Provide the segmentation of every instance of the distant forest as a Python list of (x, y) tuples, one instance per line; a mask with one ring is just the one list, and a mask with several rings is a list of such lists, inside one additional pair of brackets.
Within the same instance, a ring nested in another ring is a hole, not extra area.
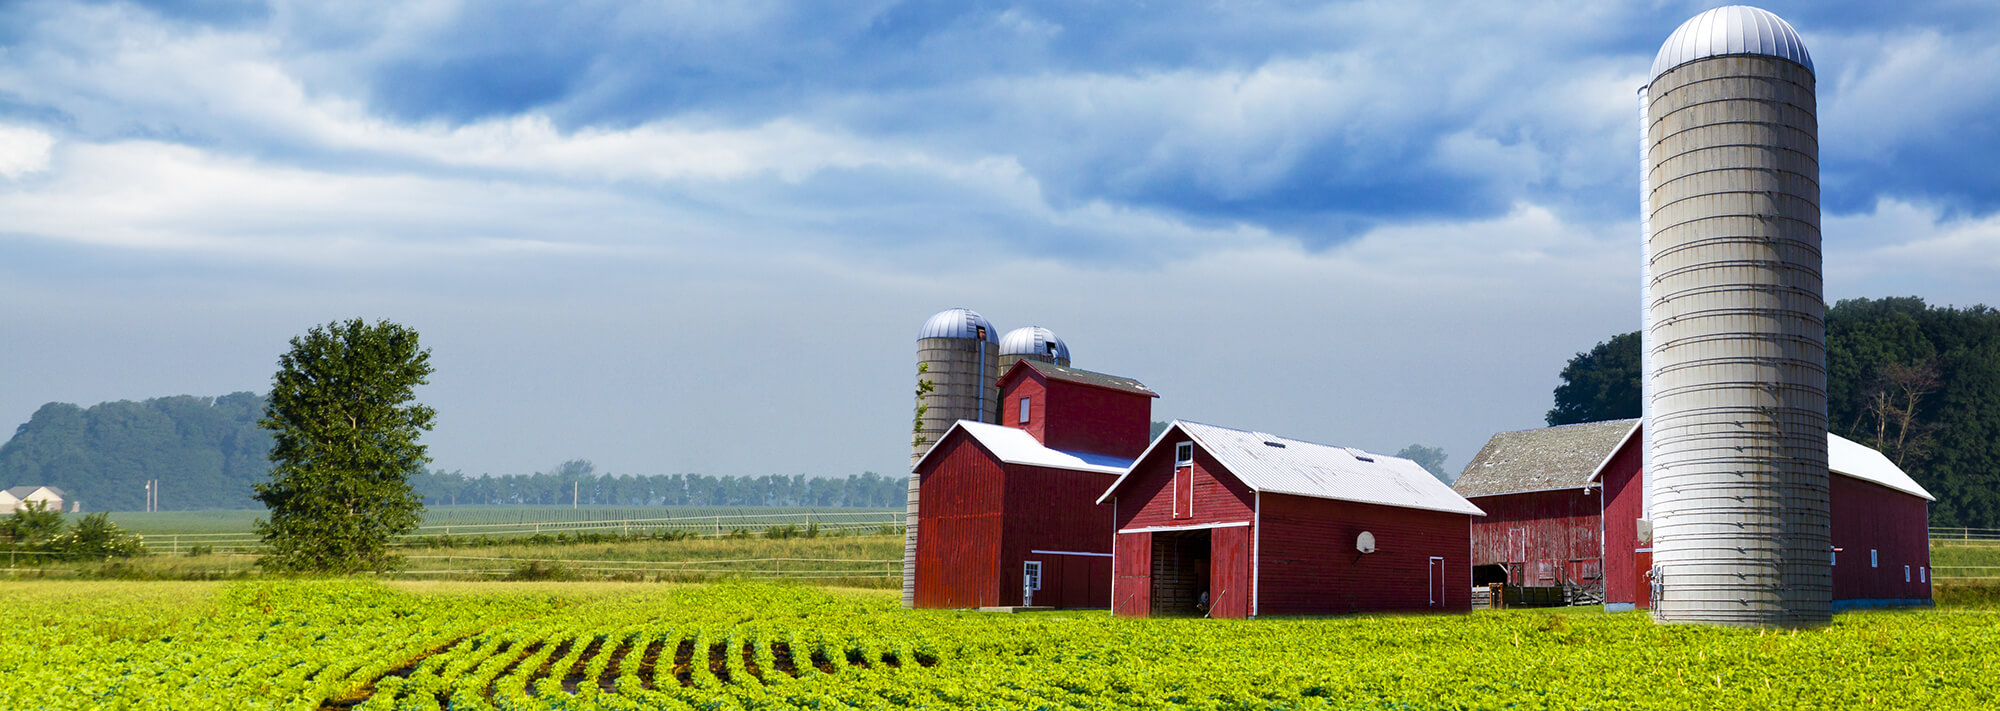
[[(215, 398), (184, 396), (104, 403), (87, 408), (67, 403), (46, 403), (0, 447), (0, 486), (55, 485), (90, 512), (143, 510), (146, 480), (160, 481), (162, 510), (238, 509), (259, 508), (250, 488), (269, 476), (270, 433), (256, 426), (265, 406), (261, 395), (241, 392)], [(459, 472), (420, 472), (410, 482), (427, 505), (566, 505), (575, 493), (581, 505), (649, 506), (654, 505), (725, 506), (898, 507), (904, 503), (906, 479), (868, 472), (843, 478), (772, 475), (749, 477), (684, 474), (645, 476), (598, 474), (589, 461), (572, 460), (546, 473), (472, 477)]]

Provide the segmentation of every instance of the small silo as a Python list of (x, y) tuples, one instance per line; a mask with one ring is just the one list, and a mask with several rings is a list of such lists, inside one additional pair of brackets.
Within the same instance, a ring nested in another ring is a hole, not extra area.
[[(918, 363), (917, 386), (927, 381), (933, 389), (916, 401), (911, 457), (912, 467), (959, 419), (988, 422), (995, 398), (994, 385), (998, 377), (998, 335), (990, 322), (975, 311), (955, 307), (933, 315), (922, 325), (917, 338)], [(916, 546), (918, 532), (919, 480), (913, 473), (909, 483), (906, 510), (906, 540), (903, 582), (904, 606), (914, 605)]]
[(1789, 627), (1824, 624), (1830, 617), (1826, 392), (1815, 82), (1811, 58), (1795, 29), (1762, 9), (1732, 5), (1704, 12), (1679, 27), (1661, 48), (1642, 98), (1644, 220), (1646, 235), (1644, 351), (1648, 501), (1652, 532), (1654, 616), (1660, 621)]
[[(1000, 338), (998, 350), (999, 355), (997, 373), (1003, 376), (1020, 360), (1035, 360), (1066, 367), (1071, 365), (1069, 350), (1065, 342), (1050, 330), (1039, 326), (1027, 326), (1011, 330)], [(988, 422), (1000, 422), (999, 413), (1001, 406), (997, 399), (989, 405)]]

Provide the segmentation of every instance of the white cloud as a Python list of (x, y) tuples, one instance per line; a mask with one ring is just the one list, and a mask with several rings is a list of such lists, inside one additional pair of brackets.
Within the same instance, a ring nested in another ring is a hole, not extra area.
[(0, 176), (15, 179), (47, 169), (55, 140), (50, 134), (33, 128), (0, 124)]
[(1921, 295), (1938, 303), (1965, 305), (1997, 302), (1993, 287), (2000, 272), (2000, 214), (1972, 215), (1950, 213), (1939, 205), (1885, 198), (1878, 201), (1868, 213), (1826, 216), (1823, 229), (1828, 298)]

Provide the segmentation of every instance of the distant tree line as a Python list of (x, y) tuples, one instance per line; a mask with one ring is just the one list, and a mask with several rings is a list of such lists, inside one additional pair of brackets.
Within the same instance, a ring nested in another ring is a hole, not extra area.
[[(1931, 509), (1931, 525), (2000, 528), (2000, 311), (1981, 305), (1963, 308), (1929, 306), (1919, 297), (1841, 300), (1829, 309), (1826, 319), (1830, 431), (1882, 451), (1937, 498)], [(1635, 332), (1618, 335), (1575, 357), (1566, 366), (1547, 420), (1550, 425), (1639, 417), (1640, 339)]]
[(890, 508), (905, 504), (907, 479), (900, 477), (884, 477), (873, 472), (841, 478), (774, 475), (754, 476), (711, 476), (698, 474), (632, 475), (598, 474), (587, 460), (572, 460), (550, 472), (493, 476), (467, 476), (460, 472), (435, 471), (412, 476), (411, 484), (427, 506), (470, 505), (570, 505), (574, 499), (583, 506), (694, 506), (855, 507)]
[[(55, 485), (87, 511), (142, 511), (147, 480), (160, 480), (162, 510), (244, 509), (261, 507), (253, 497), (253, 485), (268, 481), (272, 433), (256, 425), (265, 410), (265, 397), (241, 392), (214, 398), (184, 396), (104, 403), (86, 408), (67, 403), (46, 403), (0, 447), (0, 486)], [(574, 483), (584, 505), (814, 506), (819, 507), (898, 507), (904, 504), (906, 479), (869, 473), (839, 478), (776, 475), (739, 477), (686, 474), (644, 476), (599, 474), (588, 461), (574, 460), (544, 473), (485, 476), (437, 471), (415, 474), (409, 482), (427, 505), (568, 505)]]

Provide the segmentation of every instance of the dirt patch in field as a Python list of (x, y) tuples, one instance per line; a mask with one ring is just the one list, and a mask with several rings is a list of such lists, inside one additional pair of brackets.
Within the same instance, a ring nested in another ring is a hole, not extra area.
[(688, 638), (680, 641), (675, 654), (673, 670), (677, 683), (683, 687), (692, 687), (692, 667), (695, 643), (694, 639)]
[(657, 689), (654, 680), (657, 670), (658, 660), (665, 646), (665, 639), (656, 639), (649, 643), (642, 655), (638, 672), (641, 688), (649, 691)]
[(774, 642), (771, 646), (774, 658), (774, 667), (780, 672), (796, 678), (799, 674), (790, 646), (787, 642)]
[(541, 650), (545, 643), (541, 641), (536, 641), (526, 646), (519, 655), (496, 674), (483, 692), (483, 695), (489, 706), (494, 704), (497, 692), (496, 686), (500, 680), (516, 669), (521, 663)]
[(561, 687), (564, 692), (573, 695), (578, 692), (587, 675), (587, 665), (601, 650), (605, 641), (604, 637), (600, 636), (592, 639), (561, 679)]
[(708, 652), (708, 666), (711, 674), (724, 684), (731, 683), (730, 673), (727, 664), (728, 645), (724, 643), (711, 643)]
[(396, 668), (375, 678), (343, 698), (323, 700), (319, 711), (347, 711), (369, 700), (375, 695), (382, 680), (392, 677), (408, 679), (426, 659), (454, 648), (469, 637), (460, 637), (445, 644), (426, 651)]

